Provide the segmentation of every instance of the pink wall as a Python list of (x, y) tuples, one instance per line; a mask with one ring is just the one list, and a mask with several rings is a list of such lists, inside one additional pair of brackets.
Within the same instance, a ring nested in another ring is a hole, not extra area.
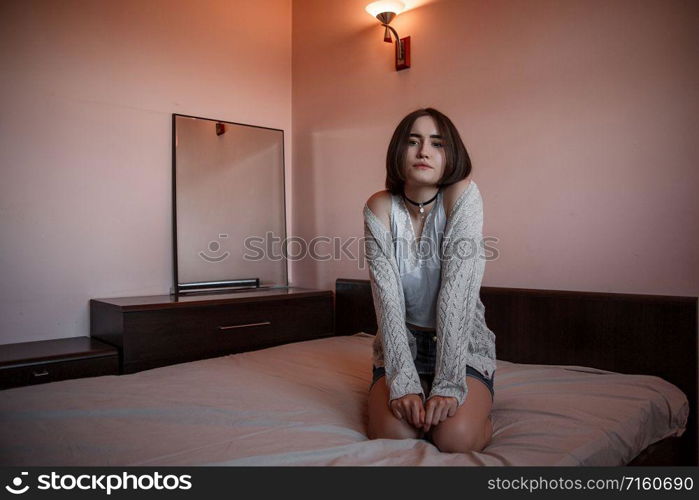
[[(425, 3), (397, 17), (393, 23), (400, 36), (412, 36), (412, 69), (394, 72), (391, 46), (382, 42), (383, 29), (363, 9), (368, 0), (294, 0), (293, 5), (293, 93), (295, 234), (310, 239), (317, 235), (338, 236), (342, 242), (362, 236), (362, 207), (369, 195), (384, 188), (384, 157), (390, 135), (400, 118), (416, 107), (433, 106), (448, 114), (459, 127), (474, 164), (473, 175), (484, 197), (484, 236), (497, 238), (498, 258), (487, 263), (484, 285), (532, 288), (699, 296), (699, 179), (697, 25), (699, 6), (697, 2), (580, 0), (438, 1)], [(307, 259), (293, 263), (296, 284), (331, 289), (337, 277), (368, 278), (368, 271), (351, 258), (323, 261)]]
[(368, 0), (293, 0), (280, 0), (251, 1), (121, 0), (117, 2), (19, 0), (0, 2), (0, 169), (0, 343), (88, 335), (88, 298), (166, 293), (171, 286), (170, 113), (177, 112), (284, 129), (286, 133), (287, 211), (291, 234), (309, 241), (318, 236), (337, 237), (356, 258), (291, 261), (290, 280), (293, 285), (332, 288), (337, 277), (368, 278), (356, 259), (362, 234), (361, 208), (370, 194), (383, 188), (385, 148), (396, 122), (418, 106), (434, 106), (451, 116), (463, 133), (485, 203), (485, 235), (498, 238), (499, 257), (486, 265), (485, 285), (683, 295), (699, 295), (699, 215), (697, 159), (698, 73), (696, 62), (698, 3), (674, 1), (452, 1), (406, 0), (416, 7), (393, 21), (401, 36), (412, 36), (413, 68), (398, 73), (392, 70), (392, 47), (382, 42), (382, 30), (363, 9)]
[(181, 113), (285, 129), (287, 168), (290, 174), (291, 124), (291, 0), (268, 0), (256, 2), (221, 0), (17, 1), (0, 1), (0, 162), (3, 180), (0, 184), (0, 343), (89, 335), (88, 306), (89, 298), (167, 293), (172, 285), (171, 157), (171, 113)]

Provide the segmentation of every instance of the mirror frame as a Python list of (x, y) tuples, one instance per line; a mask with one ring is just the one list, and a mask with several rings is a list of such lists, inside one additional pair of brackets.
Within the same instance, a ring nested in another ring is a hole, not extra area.
[(176, 125), (177, 117), (190, 118), (275, 131), (282, 133), (282, 192), (284, 241), (282, 246), (284, 255), (287, 253), (285, 247), (288, 234), (286, 196), (286, 183), (285, 138), (284, 130), (274, 128), (202, 117), (177, 113), (172, 113), (172, 218), (173, 264), (173, 287), (170, 293), (175, 296), (185, 293), (229, 293), (239, 290), (245, 290), (265, 288), (289, 288), (288, 278), (289, 274), (288, 259), (284, 256), (284, 272), (286, 285), (260, 285), (259, 278), (208, 281), (210, 282), (179, 283), (178, 272), (178, 265), (177, 212), (177, 130)]

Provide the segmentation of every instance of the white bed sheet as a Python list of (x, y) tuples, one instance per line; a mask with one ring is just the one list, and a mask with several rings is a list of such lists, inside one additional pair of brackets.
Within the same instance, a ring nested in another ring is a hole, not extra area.
[(371, 335), (361, 334), (289, 344), (268, 349), (165, 367), (129, 375), (70, 380), (0, 391), (0, 464), (5, 465), (112, 465), (116, 466), (219, 465), (476, 465), (509, 466), (624, 465), (645, 447), (668, 436), (684, 433), (689, 409), (687, 398), (677, 387), (658, 377), (622, 374), (583, 367), (516, 364), (498, 360), (493, 411), (494, 434), (491, 443), (481, 453), (445, 454), (424, 440), (368, 440), (366, 436), (367, 397), (371, 376)]

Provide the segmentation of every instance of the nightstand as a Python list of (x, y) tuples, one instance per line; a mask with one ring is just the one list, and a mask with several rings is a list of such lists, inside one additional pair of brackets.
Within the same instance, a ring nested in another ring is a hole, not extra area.
[(269, 347), (281, 344), (330, 336), (334, 335), (334, 293), (329, 290), (317, 290), (292, 287), (245, 290), (222, 294), (190, 295), (164, 295), (90, 300), (91, 336), (117, 347), (120, 353), (120, 373), (132, 373), (152, 368)]
[(31, 385), (68, 379), (118, 374), (118, 352), (115, 348), (90, 337), (74, 337), (59, 339), (0, 345), (0, 389)]

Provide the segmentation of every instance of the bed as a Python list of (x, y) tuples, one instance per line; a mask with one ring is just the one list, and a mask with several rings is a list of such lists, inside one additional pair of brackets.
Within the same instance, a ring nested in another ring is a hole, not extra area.
[(31, 466), (306, 465), (555, 466), (696, 465), (697, 298), (689, 298), (492, 288), (481, 288), (488, 326), (497, 334), (498, 362), (493, 410), (494, 438), (481, 453), (443, 454), (424, 440), (368, 440), (366, 436), (366, 398), (371, 378), (371, 344), (376, 327), (368, 280), (338, 279), (335, 286), (335, 336), (152, 369), (128, 375), (93, 377), (0, 391), (0, 464), (15, 466)]

